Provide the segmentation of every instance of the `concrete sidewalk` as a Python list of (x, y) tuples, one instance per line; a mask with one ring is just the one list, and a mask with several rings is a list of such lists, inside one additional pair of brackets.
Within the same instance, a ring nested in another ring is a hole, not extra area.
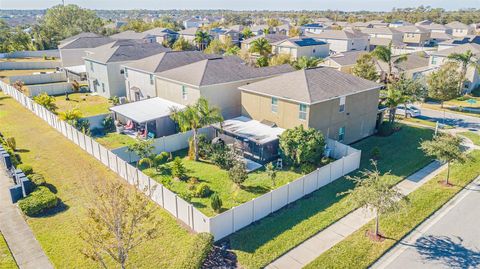
[[(291, 250), (271, 263), (265, 268), (276, 269), (298, 269), (302, 268), (314, 260), (323, 253), (365, 225), (374, 218), (374, 214), (363, 209), (357, 209), (317, 234)], [(447, 165), (441, 165), (438, 161), (434, 161), (420, 170), (408, 177), (396, 185), (403, 194), (407, 195), (412, 192), (437, 175), (445, 169)]]
[(8, 178), (4, 169), (0, 169), (0, 230), (4, 237), (16, 262), (20, 269), (40, 268), (45, 269), (53, 268), (53, 267), (48, 258), (42, 249), (39, 243), (34, 236), (30, 228), (24, 219), (18, 208), (11, 202), (10, 198), (9, 187), (13, 185), (13, 182)]

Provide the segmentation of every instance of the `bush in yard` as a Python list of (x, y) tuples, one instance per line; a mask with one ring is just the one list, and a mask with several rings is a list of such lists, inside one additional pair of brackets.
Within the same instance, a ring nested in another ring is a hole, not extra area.
[(200, 233), (194, 236), (193, 245), (189, 252), (189, 254), (185, 257), (187, 257), (181, 267), (181, 269), (197, 269), (202, 268), (202, 266), (209, 253), (210, 253), (213, 247), (213, 236), (209, 233)]
[(209, 186), (205, 183), (200, 183), (202, 184), (197, 185), (194, 190), (194, 197), (203, 198), (207, 197), (211, 194), (211, 190)]
[(107, 117), (103, 119), (102, 124), (103, 127), (105, 132), (114, 132), (116, 128), (115, 129), (115, 124), (114, 120), (112, 116), (107, 116)]
[(182, 159), (178, 157), (175, 157), (171, 169), (172, 176), (181, 180), (182, 179), (186, 177), (186, 174), (187, 170), (183, 163)]
[(385, 121), (381, 123), (378, 129), (378, 135), (381, 136), (389, 136), (394, 133), (395, 129), (394, 126), (396, 125), (393, 123), (391, 123), (387, 121)]
[(199, 182), (198, 178), (194, 177), (190, 177), (192, 178), (189, 178), (187, 184), (188, 182), (188, 184), (187, 188), (191, 191), (195, 191), (196, 189), (196, 187)]
[(232, 166), (228, 172), (229, 177), (233, 182), (239, 186), (248, 178), (248, 175), (244, 163), (240, 161), (235, 161), (233, 166)]
[(231, 168), (234, 165), (235, 157), (233, 150), (223, 144), (214, 144), (216, 145), (212, 145), (212, 150), (210, 156), (210, 160), (216, 165), (223, 169), (227, 170)]
[(301, 173), (304, 174), (308, 174), (314, 171), (317, 167), (317, 166), (311, 163), (303, 163), (305, 164), (301, 164), (300, 169)]
[(203, 159), (207, 159), (211, 151), (212, 146), (206, 135), (202, 134), (198, 136), (198, 150), (199, 156)]
[(222, 202), (220, 198), (217, 193), (213, 193), (210, 198), (210, 203), (213, 210), (218, 213), (220, 212), (222, 206)]
[(322, 158), (325, 146), (325, 140), (322, 133), (313, 128), (304, 129), (303, 124), (294, 128), (286, 130), (280, 137), (279, 141), (279, 145), (282, 158), (287, 164), (294, 165), (295, 167), (299, 167), (303, 164), (309, 163), (315, 165), (319, 163)]
[(372, 150), (371, 154), (371, 158), (375, 160), (378, 160), (380, 157), (381, 151), (380, 153), (380, 148), (377, 146), (375, 146)]
[(27, 176), (33, 173), (33, 169), (31, 165), (25, 164), (20, 164), (15, 168), (20, 169), (21, 169), (26, 176)]
[(29, 216), (37, 215), (49, 209), (54, 207), (58, 204), (58, 200), (55, 194), (50, 191), (47, 187), (41, 186), (34, 191), (26, 197), (19, 201), (19, 206), (24, 213)]
[(10, 137), (5, 140), (6, 141), (6, 145), (14, 151), (16, 151), (16, 141), (14, 137)]
[(32, 182), (37, 186), (45, 185), (46, 181), (43, 175), (35, 173), (34, 173), (27, 176), (30, 180)]
[(44, 107), (48, 110), (54, 112), (57, 108), (56, 104), (55, 103), (55, 99), (53, 96), (49, 96), (47, 93), (43, 93), (34, 97), (33, 100), (38, 104)]

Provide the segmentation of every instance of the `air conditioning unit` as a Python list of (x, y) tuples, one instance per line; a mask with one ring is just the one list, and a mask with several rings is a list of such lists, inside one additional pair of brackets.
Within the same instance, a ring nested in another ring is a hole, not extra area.
[(126, 104), (127, 102), (127, 101), (126, 97), (119, 97), (119, 104)]

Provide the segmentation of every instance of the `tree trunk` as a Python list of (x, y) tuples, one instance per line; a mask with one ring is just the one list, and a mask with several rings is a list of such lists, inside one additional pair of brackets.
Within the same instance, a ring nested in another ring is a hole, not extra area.
[(199, 160), (198, 149), (198, 143), (197, 139), (198, 141), (197, 129), (195, 129), (197, 128), (193, 129), (193, 137), (194, 147), (195, 161), (198, 161)]
[(389, 113), (389, 121), (392, 125), (394, 123), (395, 119), (396, 112), (396, 108), (390, 108)]
[(375, 218), (375, 236), (380, 236), (379, 229), (379, 217), (378, 210), (377, 210)]
[(447, 164), (447, 171), (446, 182), (445, 180), (446, 185), (449, 185), (449, 181), (450, 169), (450, 161), (448, 161)]
[(404, 115), (405, 119), (408, 118), (407, 107), (407, 103), (404, 103)]

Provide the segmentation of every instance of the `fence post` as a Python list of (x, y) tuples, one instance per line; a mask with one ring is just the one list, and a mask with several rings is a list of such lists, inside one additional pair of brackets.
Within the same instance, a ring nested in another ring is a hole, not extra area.
[(99, 154), (99, 158), (102, 163), (102, 156), (100, 148), (100, 144), (98, 143), (97, 142), (97, 146)]
[(178, 197), (175, 193), (175, 212), (176, 214), (175, 215), (178, 220), (178, 202), (177, 197)]
[(319, 186), (319, 182), (320, 178), (319, 180), (319, 174), (320, 176), (319, 171), (321, 169), (317, 168), (316, 171), (316, 183), (315, 190), (318, 190)]

